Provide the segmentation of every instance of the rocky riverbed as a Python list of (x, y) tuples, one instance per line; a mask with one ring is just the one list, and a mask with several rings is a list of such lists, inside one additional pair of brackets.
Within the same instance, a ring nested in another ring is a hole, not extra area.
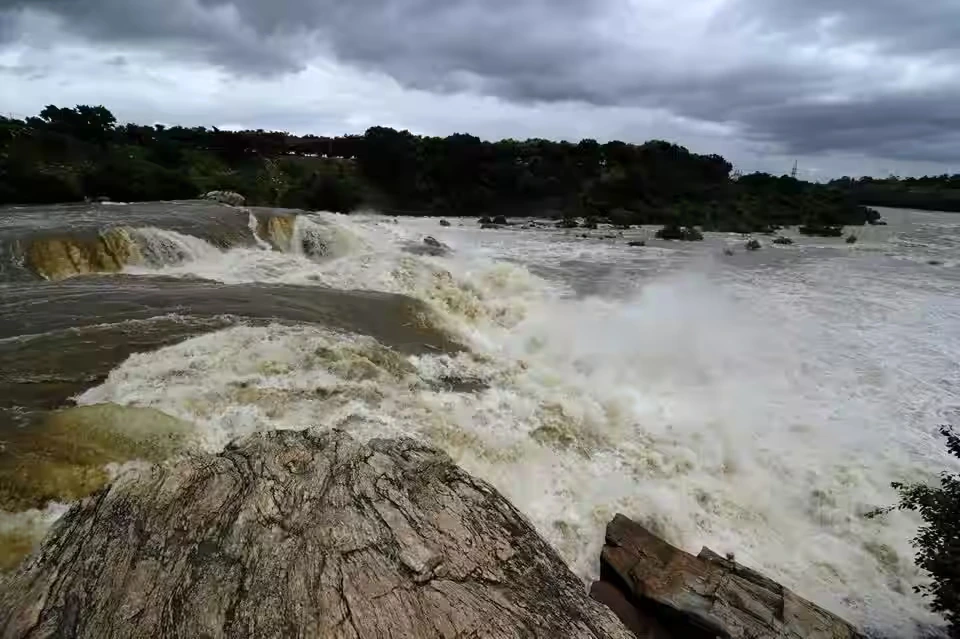
[(0, 633), (5, 638), (48, 637), (568, 637), (572, 638), (687, 637), (856, 637), (850, 626), (771, 581), (712, 554), (694, 558), (668, 545), (621, 515), (608, 526), (601, 579), (589, 597), (583, 584), (528, 522), (497, 490), (455, 466), (447, 455), (410, 439), (373, 440), (363, 445), (343, 431), (262, 432), (232, 444), (217, 455), (191, 455), (122, 473), (111, 485), (78, 503), (54, 528), (39, 550), (0, 584)]

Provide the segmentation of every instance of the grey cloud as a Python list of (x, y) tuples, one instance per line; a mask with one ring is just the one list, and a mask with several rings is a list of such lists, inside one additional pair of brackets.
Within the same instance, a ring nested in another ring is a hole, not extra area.
[(758, 18), (773, 28), (778, 28), (806, 39), (826, 38), (842, 41), (852, 39), (872, 44), (883, 50), (900, 53), (926, 52), (931, 53), (960, 51), (960, 4), (954, 0), (805, 0), (793, 2), (771, 2), (767, 0), (738, 0), (725, 10), (734, 23)]
[[(884, 85), (886, 59), (881, 56), (867, 70), (846, 68), (827, 54), (810, 57), (795, 53), (804, 48), (854, 45), (940, 68), (959, 65), (955, 53), (960, 46), (960, 3), (953, 0), (811, 0), (796, 1), (730, 0), (715, 10), (716, 3), (687, 3), (704, 9), (701, 31), (661, 33), (654, 0), (272, 0), (0, 0), (0, 39), (11, 35), (1, 27), (14, 11), (41, 11), (62, 17), (66, 29), (92, 39), (142, 45), (210, 62), (237, 73), (272, 74), (296, 71), (320, 51), (347, 63), (387, 74), (405, 86), (432, 92), (470, 91), (523, 103), (576, 101), (601, 106), (636, 106), (658, 108), (684, 118), (731, 125), (753, 140), (777, 146), (784, 153), (814, 154), (832, 151), (876, 153), (892, 158), (954, 160), (960, 157), (960, 144), (955, 144), (958, 121), (949, 107), (960, 102), (960, 84), (935, 76), (927, 87), (896, 90)], [(640, 26), (634, 37), (628, 37), (634, 21)]]
[(960, 91), (950, 90), (910, 94), (890, 94), (874, 96), (868, 101), (833, 103), (784, 105), (775, 109), (752, 109), (742, 115), (743, 119), (750, 122), (750, 130), (760, 138), (776, 141), (785, 141), (786, 150), (799, 154), (813, 154), (828, 149), (852, 149), (879, 157), (946, 162), (956, 162), (960, 155), (960, 111), (955, 107), (960, 101)]

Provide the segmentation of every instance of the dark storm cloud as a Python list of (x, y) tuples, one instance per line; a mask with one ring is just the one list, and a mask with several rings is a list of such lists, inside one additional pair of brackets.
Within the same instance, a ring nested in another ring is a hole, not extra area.
[[(173, 54), (199, 58), (238, 73), (275, 74), (298, 70), (313, 56), (327, 54), (353, 65), (387, 74), (405, 86), (435, 92), (471, 91), (519, 102), (581, 101), (589, 104), (660, 108), (679, 117), (734, 126), (750, 139), (770, 143), (787, 153), (814, 154), (829, 151), (880, 153), (889, 158), (957, 160), (955, 104), (960, 102), (956, 68), (960, 46), (960, 2), (949, 0), (799, 0), (791, 2), (748, 0), (669, 2), (661, 0), (203, 0), (0, 0), (0, 37), (11, 38), (11, 30), (2, 28), (16, 10), (60, 15), (66, 29), (94, 40), (144, 45)], [(909, 84), (892, 89), (887, 77), (912, 65)], [(852, 63), (842, 59), (851, 46), (861, 58)]]

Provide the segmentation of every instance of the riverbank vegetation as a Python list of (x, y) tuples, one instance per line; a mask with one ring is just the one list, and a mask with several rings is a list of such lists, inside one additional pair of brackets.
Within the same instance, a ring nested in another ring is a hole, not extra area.
[(37, 204), (105, 197), (122, 201), (186, 199), (214, 189), (241, 192), (250, 204), (348, 212), (365, 206), (400, 215), (542, 215), (567, 219), (606, 219), (623, 228), (632, 224), (662, 224), (668, 227), (740, 232), (772, 231), (781, 226), (802, 225), (812, 230), (878, 221), (878, 214), (857, 204), (849, 189), (760, 173), (734, 178), (731, 164), (719, 155), (700, 155), (666, 141), (652, 141), (640, 145), (589, 140), (572, 143), (537, 139), (488, 142), (466, 133), (434, 138), (382, 127), (373, 127), (364, 134), (335, 137), (299, 136), (267, 131), (225, 131), (215, 128), (120, 124), (107, 108), (84, 106), (66, 108), (47, 106), (38, 116), (21, 120), (0, 118), (0, 204)]
[[(931, 583), (917, 587), (917, 591), (929, 598), (932, 610), (942, 614), (950, 625), (950, 637), (960, 637), (960, 528), (956, 525), (960, 517), (960, 476), (946, 472), (941, 475), (939, 486), (893, 484), (901, 493), (901, 508), (917, 511), (925, 522), (914, 541), (917, 552), (916, 561), (932, 578)], [(960, 459), (960, 436), (952, 428), (944, 426), (940, 431), (946, 438), (949, 452)]]
[(833, 181), (830, 185), (846, 192), (857, 202), (864, 205), (914, 209), (960, 212), (960, 174), (946, 175), (915, 178), (911, 177), (907, 178), (892, 177), (881, 179), (865, 177), (859, 179), (845, 178)]

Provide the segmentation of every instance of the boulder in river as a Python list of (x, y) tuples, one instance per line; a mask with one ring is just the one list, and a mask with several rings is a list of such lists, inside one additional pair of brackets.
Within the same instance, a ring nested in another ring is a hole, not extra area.
[(784, 236), (777, 236), (772, 240), (773, 244), (780, 245), (791, 245), (795, 242), (791, 238)]
[(444, 454), (409, 439), (375, 440), (363, 445), (342, 431), (276, 431), (252, 435), (215, 455), (194, 455), (123, 473), (105, 489), (83, 500), (60, 520), (37, 553), (0, 584), (0, 636), (5, 637), (459, 637), (628, 638), (632, 636), (611, 611), (588, 597), (582, 584), (527, 520), (492, 487), (462, 471)]
[(445, 227), (450, 227), (451, 223), (447, 220), (442, 218), (439, 222), (440, 226)]
[(203, 196), (203, 199), (215, 201), (233, 206), (242, 206), (245, 202), (245, 197), (238, 193), (230, 191), (210, 191)]
[(751, 239), (746, 242), (745, 246), (746, 250), (750, 251), (754, 251), (762, 249), (762, 244), (756, 239)]
[(601, 558), (601, 579), (592, 586), (592, 595), (612, 608), (638, 637), (673, 638), (778, 639), (862, 639), (855, 628), (840, 618), (795, 594), (778, 583), (706, 548), (696, 557), (674, 547), (623, 515), (617, 515), (608, 526)]
[(442, 242), (431, 236), (426, 236), (421, 243), (411, 243), (404, 248), (405, 251), (417, 255), (442, 256), (448, 255), (451, 251), (450, 247)]
[(493, 223), (499, 225), (508, 225), (509, 223), (507, 219), (504, 215), (498, 215), (493, 219)]

